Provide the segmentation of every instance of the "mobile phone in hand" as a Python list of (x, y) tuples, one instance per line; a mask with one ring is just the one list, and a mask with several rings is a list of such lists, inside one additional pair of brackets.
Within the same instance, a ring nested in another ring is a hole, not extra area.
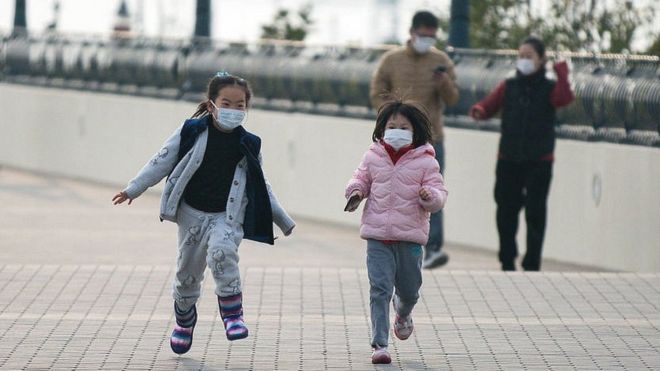
[(344, 211), (349, 211), (347, 212), (354, 211), (358, 207), (361, 201), (361, 197), (357, 195), (352, 195), (349, 199), (344, 209)]

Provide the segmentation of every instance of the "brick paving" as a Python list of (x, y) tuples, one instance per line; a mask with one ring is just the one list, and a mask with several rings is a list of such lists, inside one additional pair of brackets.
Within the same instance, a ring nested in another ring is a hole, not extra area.
[(391, 339), (392, 365), (376, 367), (369, 363), (368, 281), (364, 264), (364, 245), (354, 229), (301, 221), (293, 237), (279, 240), (277, 247), (264, 247), (247, 242), (241, 248), (246, 320), (250, 328), (250, 338), (228, 343), (217, 312), (212, 279), (205, 282), (199, 306), (199, 319), (191, 352), (179, 357), (169, 350), (168, 338), (173, 321), (170, 291), (176, 234), (173, 224), (156, 222), (158, 196), (148, 194), (129, 207), (111, 207), (108, 202), (116, 190), (112, 188), (0, 168), (0, 299), (0, 369), (71, 369), (292, 370), (449, 369), (453, 370), (574, 369), (660, 369), (660, 275), (609, 272), (545, 261), (543, 273), (499, 273), (493, 253), (450, 246), (451, 261), (447, 267), (425, 273), (421, 299), (413, 314), (417, 330), (406, 342)]

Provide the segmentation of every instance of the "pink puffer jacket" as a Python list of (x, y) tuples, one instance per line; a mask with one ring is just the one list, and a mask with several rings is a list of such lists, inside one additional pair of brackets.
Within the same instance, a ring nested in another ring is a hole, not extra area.
[[(360, 234), (363, 239), (389, 240), (415, 242), (424, 245), (428, 240), (430, 212), (436, 212), (444, 207), (448, 193), (441, 175), (433, 147), (429, 143), (406, 152), (394, 165), (384, 146), (376, 142), (369, 148), (346, 188), (345, 194), (347, 198), (359, 190), (366, 199), (362, 219)], [(428, 202), (421, 199), (419, 192), (423, 186), (432, 194)]]

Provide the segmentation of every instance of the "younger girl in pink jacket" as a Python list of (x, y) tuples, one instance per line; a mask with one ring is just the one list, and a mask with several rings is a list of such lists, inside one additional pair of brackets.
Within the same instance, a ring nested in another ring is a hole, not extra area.
[(345, 194), (348, 200), (346, 211), (355, 211), (361, 200), (366, 198), (360, 231), (361, 237), (367, 240), (367, 266), (370, 283), (370, 301), (372, 328), (372, 363), (391, 363), (391, 358), (388, 352), (389, 304), (391, 300), (396, 314), (393, 326), (395, 337), (405, 341), (413, 332), (411, 312), (418, 299), (421, 282), (422, 246), (428, 239), (430, 213), (443, 209), (448, 195), (431, 143), (431, 126), (427, 114), (417, 104), (394, 101), (384, 104), (379, 110), (372, 138), (374, 142), (366, 153), (346, 188)]

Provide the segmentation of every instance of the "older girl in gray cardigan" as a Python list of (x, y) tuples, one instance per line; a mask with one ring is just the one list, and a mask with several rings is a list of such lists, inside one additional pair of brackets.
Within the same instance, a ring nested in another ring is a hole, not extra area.
[(193, 333), (197, 318), (196, 303), (199, 297), (204, 270), (207, 264), (214, 277), (220, 312), (229, 341), (248, 337), (248, 330), (243, 319), (242, 292), (238, 262), (238, 247), (243, 237), (273, 245), (273, 222), (288, 236), (296, 225), (278, 202), (265, 178), (261, 167), (260, 138), (244, 130), (248, 105), (252, 95), (249, 85), (244, 79), (224, 73), (219, 73), (208, 83), (207, 100), (201, 103), (192, 118), (179, 127), (125, 189), (114, 196), (113, 204), (120, 204), (127, 200), (129, 204), (146, 190), (167, 176), (161, 202), (160, 218), (178, 223), (178, 249), (177, 268), (173, 289), (176, 324), (170, 340), (171, 349), (178, 354), (186, 353), (192, 345)]

